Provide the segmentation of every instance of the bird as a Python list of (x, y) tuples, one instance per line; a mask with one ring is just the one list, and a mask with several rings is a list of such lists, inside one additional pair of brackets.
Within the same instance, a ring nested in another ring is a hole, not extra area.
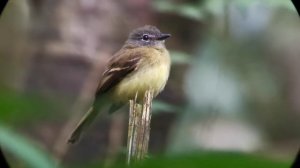
[(125, 105), (131, 100), (135, 99), (140, 104), (143, 100), (144, 95), (147, 90), (153, 91), (153, 97), (157, 96), (164, 88), (169, 77), (171, 64), (171, 60), (169, 52), (165, 46), (165, 40), (171, 36), (170, 34), (161, 32), (157, 27), (150, 25), (146, 25), (135, 29), (129, 34), (128, 38), (120, 50), (116, 52), (108, 62), (100, 80), (96, 91), (92, 107), (90, 108), (79, 122), (68, 140), (69, 143), (74, 143), (79, 139), (83, 131), (94, 121), (104, 104), (110, 104), (109, 113), (113, 112)]

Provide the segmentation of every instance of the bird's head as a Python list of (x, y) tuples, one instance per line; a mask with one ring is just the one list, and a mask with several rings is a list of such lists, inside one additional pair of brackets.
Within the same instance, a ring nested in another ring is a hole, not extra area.
[(169, 34), (161, 33), (159, 29), (154, 26), (148, 25), (141, 27), (133, 30), (129, 35), (128, 40), (127, 38), (126, 44), (131, 46), (138, 47), (147, 46), (152, 47), (156, 47), (160, 48), (161, 47), (165, 47), (164, 42), (166, 41), (164, 40), (168, 38), (172, 35)]

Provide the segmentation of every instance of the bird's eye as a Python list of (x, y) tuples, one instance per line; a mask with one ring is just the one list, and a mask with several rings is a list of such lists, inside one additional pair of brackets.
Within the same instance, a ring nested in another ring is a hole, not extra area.
[(149, 40), (149, 35), (145, 34), (142, 36), (142, 40), (147, 41)]

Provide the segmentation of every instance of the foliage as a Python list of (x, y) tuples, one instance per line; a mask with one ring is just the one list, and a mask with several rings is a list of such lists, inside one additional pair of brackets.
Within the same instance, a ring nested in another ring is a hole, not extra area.
[[(164, 168), (168, 167), (177, 168), (187, 167), (192, 168), (202, 167), (209, 168), (218, 168), (222, 167), (239, 168), (239, 167), (246, 168), (266, 168), (270, 167), (275, 168), (288, 168), (290, 163), (283, 161), (255, 156), (256, 155), (238, 153), (232, 152), (204, 152), (202, 153), (197, 153), (177, 155), (159, 157), (155, 157), (147, 159), (143, 161), (133, 165), (130, 167), (137, 168)], [(112, 167), (129, 167), (126, 165), (122, 164), (118, 164)], [(99, 164), (94, 164), (89, 166), (89, 168), (94, 168), (99, 167)]]
[[(8, 151), (18, 158), (24, 161), (29, 167), (34, 168), (52, 168), (56, 167), (55, 162), (54, 160), (50, 158), (48, 154), (44, 151), (31, 142), (26, 138), (11, 130), (2, 125), (0, 125), (0, 143), (1, 147), (7, 151)], [(13, 166), (12, 162), (10, 166)]]
[(0, 105), (1, 115), (0, 120), (1, 122), (10, 123), (12, 122), (16, 124), (17, 123), (21, 123), (19, 124), (25, 123), (28, 121), (30, 121), (47, 117), (52, 117), (54, 116), (50, 114), (53, 114), (57, 109), (62, 107), (62, 103), (56, 102), (58, 101), (48, 100), (44, 99), (38, 96), (27, 94), (21, 94), (16, 92), (9, 89), (3, 90), (5, 89), (1, 89), (0, 100)]
[(170, 13), (174, 13), (179, 15), (190, 19), (194, 19), (199, 21), (204, 19), (207, 18), (208, 14), (211, 14), (216, 16), (218, 15), (222, 15), (224, 14), (224, 10), (227, 4), (236, 4), (242, 6), (250, 6), (256, 3), (262, 3), (274, 7), (272, 8), (284, 7), (282, 8), (287, 8), (291, 10), (295, 10), (294, 6), (293, 6), (292, 2), (288, 1), (268, 0), (264, 0), (263, 2), (250, 0), (232, 0), (228, 1), (220, 0), (199, 0), (195, 2), (191, 3), (185, 2), (187, 3), (175, 3), (171, 0), (163, 1), (156, 0), (153, 4), (154, 8), (159, 11), (162, 12)]

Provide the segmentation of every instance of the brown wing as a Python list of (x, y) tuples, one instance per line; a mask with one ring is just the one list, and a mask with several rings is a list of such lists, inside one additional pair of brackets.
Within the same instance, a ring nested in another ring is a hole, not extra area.
[(116, 54), (109, 62), (107, 69), (103, 74), (102, 79), (99, 84), (96, 95), (99, 95), (104, 93), (111, 89), (113, 87), (117, 85), (122, 79), (133, 71), (137, 69), (139, 63), (142, 58), (141, 53), (133, 53), (129, 51), (126, 51), (122, 50)]

